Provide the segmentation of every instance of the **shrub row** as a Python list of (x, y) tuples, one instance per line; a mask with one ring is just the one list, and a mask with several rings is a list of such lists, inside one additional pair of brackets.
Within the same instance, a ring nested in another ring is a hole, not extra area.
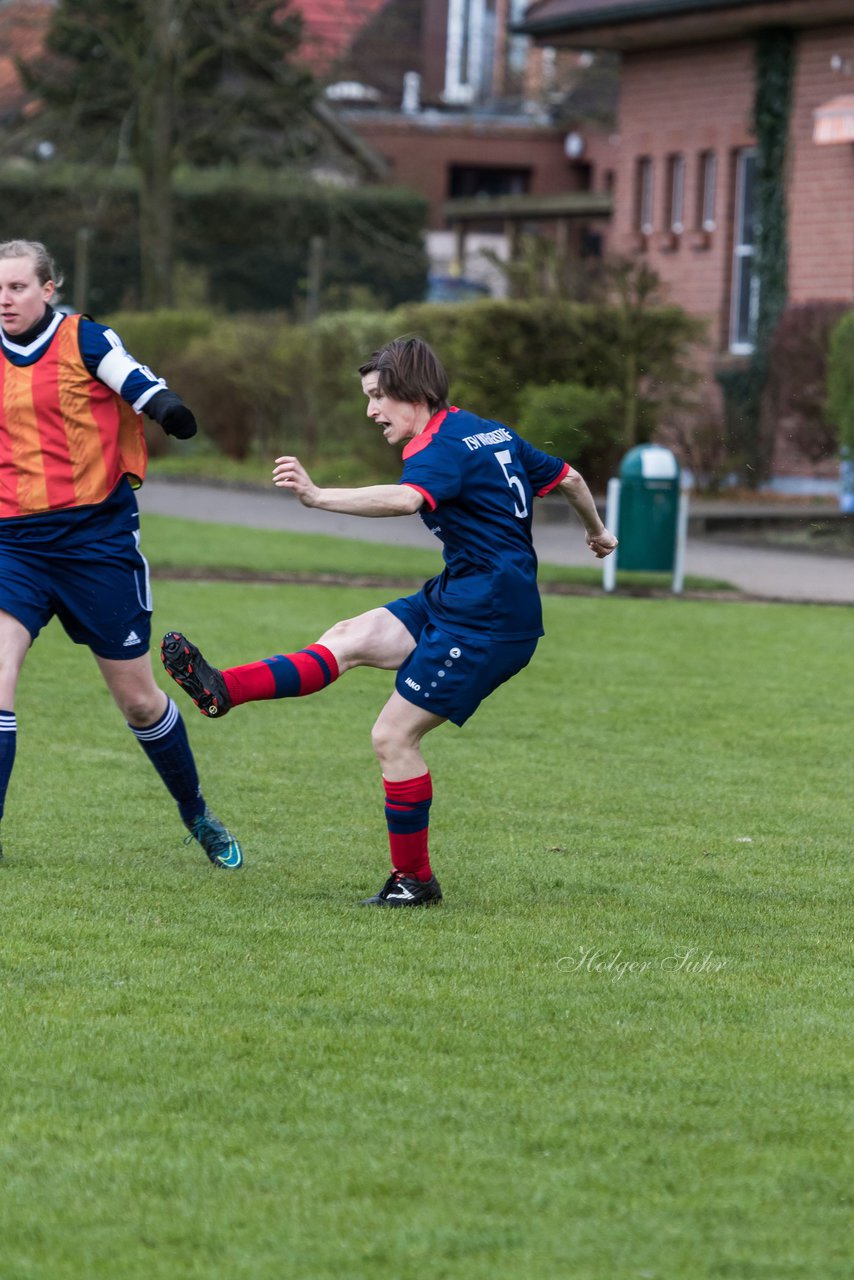
[(675, 308), (649, 308), (630, 330), (620, 310), (598, 305), (485, 301), (463, 305), (420, 304), (392, 310), (330, 313), (310, 325), (296, 325), (279, 316), (212, 317), (203, 313), (116, 315), (110, 320), (137, 357), (151, 364), (193, 405), (208, 437), (228, 456), (239, 459), (289, 449), (311, 461), (339, 457), (386, 476), (395, 474), (398, 461), (365, 419), (365, 404), (356, 370), (370, 352), (395, 335), (419, 334), (432, 344), (452, 375), (451, 400), (485, 417), (511, 423), (542, 448), (571, 460), (595, 480), (605, 479), (628, 446), (651, 437), (680, 380), (686, 383), (687, 347), (697, 334), (696, 326)]
[[(178, 171), (173, 182), (177, 276), (191, 282), (198, 299), (229, 310), (284, 310), (296, 314), (306, 299), (309, 249), (313, 237), (321, 240), (320, 294), (326, 305), (366, 304), (389, 308), (426, 293), (427, 263), (423, 242), (427, 203), (415, 193), (391, 187), (331, 188), (298, 176), (248, 168), (205, 171)], [(74, 297), (76, 237), (81, 228), (91, 234), (88, 309), (102, 312), (136, 305), (139, 295), (138, 198), (134, 172), (127, 167), (108, 174), (71, 166), (30, 169), (8, 165), (0, 167), (0, 240), (26, 236), (47, 243), (66, 275), (65, 299)]]
[[(792, 442), (807, 461), (816, 463), (839, 452), (839, 434), (828, 404), (828, 378), (832, 336), (840, 320), (849, 310), (849, 304), (839, 301), (814, 301), (788, 307), (781, 316), (770, 344), (768, 372), (763, 405), (763, 433), (772, 445), (774, 433), (782, 433)], [(845, 343), (836, 342), (838, 353), (834, 358), (837, 364), (844, 360)], [(848, 352), (852, 348), (849, 324)]]
[[(542, 448), (573, 461), (595, 481), (607, 479), (625, 450), (667, 424), (670, 409), (685, 387), (690, 342), (697, 333), (674, 308), (650, 308), (627, 333), (625, 315), (604, 305), (483, 301), (465, 305), (422, 304), (393, 310), (331, 313), (308, 325), (292, 324), (282, 315), (218, 317), (208, 311), (117, 314), (110, 318), (130, 350), (162, 374), (194, 405), (209, 441), (228, 457), (268, 456), (286, 447), (313, 461), (339, 459), (342, 477), (351, 468), (393, 477), (398, 460), (365, 424), (363, 398), (355, 371), (366, 355), (394, 335), (417, 332), (433, 345), (452, 374), (451, 399), (484, 416), (511, 423)], [(767, 429), (784, 431), (797, 442), (806, 460), (815, 461), (838, 451), (839, 435), (854, 450), (854, 312), (837, 303), (812, 303), (786, 310), (772, 342), (764, 411)], [(168, 447), (160, 432), (150, 435), (154, 454)], [(737, 458), (735, 437), (730, 440), (730, 458)]]

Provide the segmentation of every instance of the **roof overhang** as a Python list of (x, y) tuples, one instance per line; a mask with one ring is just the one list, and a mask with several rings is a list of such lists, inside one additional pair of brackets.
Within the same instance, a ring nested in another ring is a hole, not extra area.
[(839, 23), (850, 23), (852, 15), (851, 0), (633, 0), (537, 0), (529, 8), (524, 20), (513, 27), (514, 31), (529, 35), (539, 43), (566, 47), (608, 49), (620, 51), (694, 43), (710, 39), (744, 38), (767, 26), (818, 27)]
[(569, 192), (542, 196), (528, 195), (449, 199), (442, 206), (442, 214), (452, 222), (463, 223), (492, 221), (501, 222), (521, 222), (539, 220), (610, 218), (613, 206), (611, 195), (590, 192)]
[(841, 95), (827, 102), (814, 111), (814, 120), (813, 141), (819, 145), (828, 145), (854, 142), (854, 95)]

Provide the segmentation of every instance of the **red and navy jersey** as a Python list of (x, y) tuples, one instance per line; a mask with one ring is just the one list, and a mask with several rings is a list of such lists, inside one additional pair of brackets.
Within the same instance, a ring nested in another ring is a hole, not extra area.
[(496, 639), (519, 640), (542, 635), (542, 609), (536, 581), (537, 560), (532, 537), (533, 498), (549, 493), (570, 470), (566, 463), (533, 447), (509, 427), (453, 407), (435, 414), (423, 432), (409, 441), (404, 450), (401, 483), (416, 488), (426, 500), (419, 513), (426, 526), (442, 540), (445, 571), (425, 586), (427, 601), (437, 623), (462, 634), (489, 635)]

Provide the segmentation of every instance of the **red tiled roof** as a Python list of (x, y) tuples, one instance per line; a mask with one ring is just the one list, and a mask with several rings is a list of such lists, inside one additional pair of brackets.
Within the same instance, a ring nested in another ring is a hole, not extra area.
[(9, 115), (20, 109), (26, 101), (27, 94), (20, 80), (14, 60), (16, 56), (25, 60), (33, 57), (41, 51), (53, 5), (52, 0), (16, 0), (0, 7), (0, 117)]
[(292, 8), (301, 12), (303, 17), (303, 41), (300, 54), (316, 73), (323, 73), (348, 51), (358, 33), (386, 4), (388, 0), (292, 0)]
[[(384, 6), (389, 0), (291, 0), (292, 7), (303, 14), (303, 40), (299, 55), (320, 75), (346, 54), (359, 32)], [(12, 114), (26, 102), (26, 96), (15, 66), (15, 57), (30, 59), (41, 51), (55, 0), (13, 0), (0, 6), (0, 117)]]

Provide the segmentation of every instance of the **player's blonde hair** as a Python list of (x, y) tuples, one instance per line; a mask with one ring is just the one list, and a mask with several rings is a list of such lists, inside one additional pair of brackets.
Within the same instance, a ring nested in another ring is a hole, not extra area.
[(38, 281), (43, 285), (51, 281), (58, 287), (63, 283), (63, 278), (58, 272), (52, 257), (43, 243), (36, 241), (21, 239), (15, 239), (0, 243), (0, 259), (28, 257), (33, 259)]

